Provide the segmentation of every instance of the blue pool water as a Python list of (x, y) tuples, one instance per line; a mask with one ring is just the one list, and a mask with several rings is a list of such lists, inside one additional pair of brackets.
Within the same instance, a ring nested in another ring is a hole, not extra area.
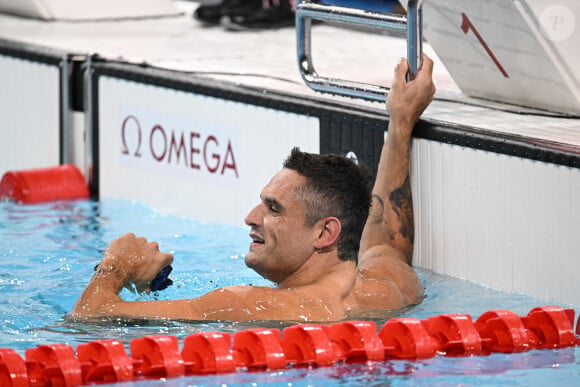
[[(13, 348), (23, 356), (25, 350), (41, 344), (64, 343), (74, 346), (98, 339), (118, 339), (127, 344), (134, 338), (152, 334), (174, 335), (181, 339), (196, 331), (236, 331), (254, 327), (285, 328), (284, 322), (241, 323), (137, 321), (133, 322), (71, 323), (63, 319), (85, 287), (102, 252), (110, 240), (128, 231), (159, 241), (161, 249), (175, 253), (173, 286), (157, 294), (141, 297), (164, 299), (193, 297), (219, 287), (236, 284), (268, 285), (269, 283), (244, 266), (243, 257), (249, 242), (247, 227), (226, 226), (159, 214), (147, 207), (130, 201), (107, 199), (100, 203), (86, 201), (32, 205), (0, 203), (0, 348)], [(533, 350), (526, 353), (454, 358), (437, 356), (431, 359), (415, 361), (391, 360), (379, 363), (347, 364), (318, 368), (297, 368), (268, 372), (246, 372), (127, 383), (118, 386), (267, 385), (287, 386), (350, 385), (420, 385), (439, 386), (462, 385), (568, 386), (577, 384), (580, 379), (580, 351), (578, 347), (555, 350)], [(494, 309), (509, 309), (522, 316), (535, 307), (551, 304), (547, 301), (481, 287), (473, 283), (420, 271), (428, 296), (421, 305), (402, 314), (422, 319), (445, 313), (466, 313), (476, 318), (484, 312)], [(139, 299), (137, 295), (124, 291), (125, 299)], [(375, 321), (379, 327), (385, 322)]]

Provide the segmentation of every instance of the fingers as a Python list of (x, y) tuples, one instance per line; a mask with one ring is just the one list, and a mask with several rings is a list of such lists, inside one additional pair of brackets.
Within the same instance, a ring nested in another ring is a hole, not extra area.
[[(410, 70), (408, 61), (404, 58), (400, 58), (395, 68), (395, 76), (393, 81), (393, 85), (397, 84), (406, 83), (406, 75)], [(434, 64), (432, 60), (427, 54), (423, 54), (422, 59), (421, 66), (418, 71), (416, 75), (415, 79), (419, 77), (430, 77), (432, 76)]]
[(425, 54), (423, 54), (422, 59), (422, 63), (420, 69), (418, 70), (417, 77), (432, 77), (434, 64), (431, 58)]
[(431, 101), (434, 95), (435, 91), (435, 86), (432, 79), (434, 64), (433, 60), (427, 55), (423, 53), (421, 66), (416, 75), (415, 79), (408, 83), (410, 88), (417, 89), (418, 93), (417, 97), (423, 97)]
[(406, 82), (406, 75), (409, 70), (409, 65), (406, 59), (404, 58), (400, 58), (395, 68), (395, 73), (393, 81), (391, 88), (396, 88), (400, 86), (398, 85), (404, 85)]
[(154, 241), (149, 241), (144, 237), (138, 237), (132, 233), (127, 233), (112, 241), (109, 245), (106, 251), (106, 256), (113, 257), (122, 261), (131, 260), (130, 264), (134, 264), (135, 259), (140, 258), (136, 261), (142, 261), (146, 258), (152, 259), (163, 262), (167, 265), (173, 262), (173, 255), (169, 253), (163, 253), (160, 251), (158, 243)]
[(168, 253), (163, 253), (164, 259), (164, 260), (166, 264), (165, 266), (172, 264), (174, 260), (174, 256), (172, 254)]
[(411, 128), (432, 100), (435, 92), (435, 87), (432, 78), (434, 64), (430, 57), (424, 54), (421, 66), (414, 80), (407, 82), (406, 77), (409, 70), (409, 66), (408, 61), (404, 58), (400, 59), (395, 68), (395, 72), (390, 91), (387, 96), (386, 105), (391, 117), (391, 121), (397, 123), (398, 126)]
[(393, 100), (395, 99), (394, 95), (401, 94), (405, 87), (406, 83), (406, 75), (408, 71), (409, 66), (407, 60), (404, 58), (400, 58), (395, 68), (394, 77), (390, 89), (391, 90), (387, 95), (386, 101), (387, 109), (392, 112), (392, 105), (394, 104)]
[(148, 241), (145, 237), (141, 236), (137, 237), (134, 233), (128, 232), (128, 233), (124, 234), (116, 239), (117, 240), (122, 242), (131, 243), (136, 243), (136, 246), (143, 246), (143, 245), (159, 250), (159, 246), (157, 242), (153, 241)]
[[(408, 61), (404, 58), (400, 58), (395, 68), (395, 72), (393, 81), (390, 89), (397, 89), (402, 87), (407, 84), (406, 76), (409, 71), (409, 65)], [(409, 83), (419, 80), (423, 80), (431, 82), (434, 64), (431, 58), (427, 55), (423, 54), (421, 66), (416, 75), (415, 79)]]
[(428, 56), (424, 54), (423, 57), (423, 63), (421, 69), (418, 74), (416, 80), (421, 81), (419, 82), (425, 83), (424, 90), (426, 94), (427, 104), (429, 104), (433, 99), (436, 89), (432, 79), (433, 70), (434, 64), (432, 60)]

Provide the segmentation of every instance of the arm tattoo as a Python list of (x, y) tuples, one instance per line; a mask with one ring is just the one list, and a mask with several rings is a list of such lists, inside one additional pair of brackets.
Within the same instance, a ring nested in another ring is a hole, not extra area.
[[(387, 221), (384, 215), (384, 210), (385, 208), (384, 203), (380, 196), (373, 194), (372, 199), (376, 201), (380, 207), (377, 212), (373, 211), (373, 215), (369, 216), (369, 221), (373, 224), (383, 224), (387, 225)], [(396, 236), (396, 232), (388, 228), (387, 233), (390, 240), (394, 240)]]
[(120, 281), (124, 281), (126, 276), (123, 269), (122, 273), (115, 265), (111, 265), (107, 267), (103, 267), (102, 268), (100, 264), (97, 264), (94, 268), (95, 273), (95, 277), (105, 277), (111, 274), (112, 274)]
[(369, 215), (369, 219), (370, 223), (374, 224), (378, 224), (385, 223), (386, 225), (386, 220), (384, 217), (384, 207), (385, 209), (384, 203), (380, 196), (376, 195), (377, 194), (372, 194), (373, 203), (371, 207), (371, 211)]
[(413, 210), (411, 188), (408, 174), (402, 186), (392, 191), (389, 198), (390, 202), (391, 202), (393, 211), (397, 214), (401, 226), (399, 231), (404, 238), (409, 238), (410, 242), (414, 243), (414, 225)]

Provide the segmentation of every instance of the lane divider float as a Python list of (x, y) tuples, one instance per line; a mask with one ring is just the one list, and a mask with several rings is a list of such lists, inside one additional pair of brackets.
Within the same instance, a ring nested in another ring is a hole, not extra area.
[(379, 362), (391, 359), (422, 359), (437, 356), (473, 356), (488, 355), (493, 352), (514, 353), (537, 349), (573, 347), (580, 344), (580, 317), (574, 333), (575, 310), (553, 306), (535, 307), (525, 316), (521, 317), (508, 310), (494, 310), (484, 313), (475, 321), (467, 314), (445, 314), (421, 320), (409, 317), (391, 318), (378, 330), (373, 321), (345, 321), (328, 325), (310, 324), (295, 325), (283, 329), (256, 328), (239, 331), (232, 334), (224, 332), (197, 332), (185, 337), (180, 351), (178, 337), (166, 335), (152, 335), (134, 339), (129, 342), (130, 356), (120, 340), (97, 340), (78, 345), (76, 352), (68, 344), (48, 344), (25, 350), (24, 359), (13, 349), (0, 347), (0, 387), (72, 387), (81, 385), (111, 383), (231, 372), (276, 370), (307, 366), (323, 367), (341, 363), (364, 362)]

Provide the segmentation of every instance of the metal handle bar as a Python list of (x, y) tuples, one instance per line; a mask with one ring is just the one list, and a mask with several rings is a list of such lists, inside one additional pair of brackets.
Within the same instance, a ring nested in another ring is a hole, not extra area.
[(387, 29), (407, 31), (407, 57), (410, 67), (409, 79), (413, 79), (421, 63), (422, 49), (422, 6), (423, 0), (409, 0), (407, 10), (407, 16), (375, 12), (343, 7), (318, 4), (307, 2), (301, 2), (296, 9), (297, 51), (300, 73), (306, 84), (315, 91), (371, 100), (376, 101), (384, 101), (388, 88), (370, 84), (346, 80), (322, 77), (317, 74), (312, 61), (311, 50), (311, 23), (312, 19), (358, 26), (370, 31)]

